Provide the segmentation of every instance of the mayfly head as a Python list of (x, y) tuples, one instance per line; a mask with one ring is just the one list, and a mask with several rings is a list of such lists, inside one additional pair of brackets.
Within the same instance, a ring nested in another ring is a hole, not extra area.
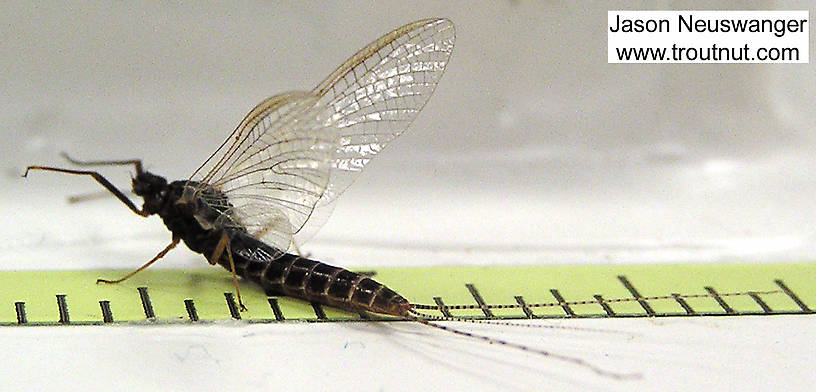
[(167, 194), (167, 180), (163, 177), (155, 175), (144, 170), (132, 179), (132, 188), (134, 193), (144, 199), (143, 211), (148, 214), (154, 214), (158, 212), (162, 205)]

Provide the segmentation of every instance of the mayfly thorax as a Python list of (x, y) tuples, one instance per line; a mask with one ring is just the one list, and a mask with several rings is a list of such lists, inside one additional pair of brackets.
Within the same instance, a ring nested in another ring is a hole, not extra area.
[(39, 170), (90, 176), (140, 216), (158, 215), (173, 235), (170, 244), (140, 268), (117, 280), (99, 279), (98, 283), (118, 283), (145, 269), (183, 241), (192, 250), (231, 272), (240, 304), (243, 309), (237, 281), (239, 277), (257, 284), (269, 295), (282, 295), (351, 311), (364, 311), (395, 316), (458, 334), (531, 352), (583, 366), (603, 375), (619, 378), (624, 375), (605, 371), (579, 359), (462, 331), (432, 322), (445, 319), (418, 312), (431, 307), (413, 304), (396, 292), (368, 277), (288, 252), (295, 238), (307, 238), (319, 227), (313, 214), (330, 212), (334, 201), (355, 179), (373, 157), (408, 128), (434, 91), (448, 64), (454, 45), (454, 26), (448, 19), (425, 19), (402, 26), (384, 35), (359, 51), (335, 70), (313, 90), (289, 92), (270, 97), (253, 108), (224, 142), (187, 180), (169, 182), (164, 178), (144, 170), (140, 160), (106, 161), (78, 161), (65, 157), (78, 166), (133, 165), (135, 172), (132, 182), (133, 193), (145, 200), (141, 208), (98, 172), (42, 166), (28, 166), (23, 177), (33, 170)]

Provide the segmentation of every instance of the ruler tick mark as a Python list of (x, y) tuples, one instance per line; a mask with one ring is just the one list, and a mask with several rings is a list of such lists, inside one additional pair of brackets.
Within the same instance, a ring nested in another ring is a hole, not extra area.
[(493, 318), (495, 317), (492, 312), (488, 307), (484, 300), (478, 291), (472, 283), (466, 283), (465, 285), (473, 298), (479, 306), (482, 311), (487, 318)]
[(521, 306), (523, 311), (527, 317), (531, 319), (535, 318), (535, 316), (531, 309), (528, 307), (522, 296), (515, 296), (515, 301)]
[(734, 309), (729, 306), (713, 287), (709, 286), (705, 286), (704, 288), (717, 302), (723, 309), (727, 314), (735, 314)]
[(550, 289), (550, 291), (553, 296), (557, 301), (568, 317), (576, 317), (576, 315), (569, 305), (568, 305), (563, 297), (559, 292), (558, 290), (554, 289)]
[(444, 317), (449, 317), (447, 318), (453, 317), (449, 310), (448, 310), (441, 297), (433, 297), (434, 302), (435, 302), (438, 307), (438, 310), (442, 313)]
[(233, 293), (229, 292), (225, 292), (224, 295), (228, 309), (232, 318), (236, 320), (241, 320), (241, 316), (237, 306), (235, 300)]
[(195, 322), (199, 321), (199, 317), (193, 300), (191, 299), (185, 299), (184, 302), (187, 313), (189, 318), (191, 322)]
[(65, 294), (57, 294), (56, 296), (58, 309), (59, 313), (59, 324), (70, 324), (70, 320), (67, 303)]
[(272, 310), (277, 321), (281, 321), (285, 320), (285, 319), (281, 310), (279, 306), (278, 302), (276, 298), (269, 297), (268, 299), (268, 303), (269, 303)]
[(602, 296), (602, 295), (597, 294), (593, 296), (601, 306), (608, 316), (613, 317), (616, 315), (610, 305), (606, 302)]
[(762, 309), (764, 313), (771, 313), (773, 312), (771, 308), (762, 300), (756, 292), (749, 292), (748, 294)]
[(778, 280), (774, 280), (775, 284), (799, 306), (801, 310), (805, 313), (810, 313), (814, 312), (780, 279), (776, 279)]
[(15, 302), (15, 308), (17, 319), (18, 324), (25, 324), (28, 322), (25, 307), (25, 302)]
[(138, 287), (137, 289), (139, 293), (141, 302), (143, 307), (144, 313), (147, 319), (155, 319), (155, 314), (150, 298), (147, 287)]
[(672, 293), (671, 295), (675, 300), (684, 310), (687, 314), (691, 315), (695, 315), (696, 313), (683, 297), (678, 293)]
[(632, 295), (638, 302), (644, 310), (648, 316), (653, 317), (657, 315), (649, 304), (641, 295), (638, 291), (624, 275), (620, 275), (616, 277)]
[(110, 306), (110, 301), (106, 300), (100, 300), (99, 303), (101, 310), (104, 324), (105, 323), (112, 323), (114, 320)]
[(315, 313), (316, 317), (320, 320), (325, 320), (328, 318), (327, 317), (323, 308), (320, 303), (312, 302), (310, 303)]

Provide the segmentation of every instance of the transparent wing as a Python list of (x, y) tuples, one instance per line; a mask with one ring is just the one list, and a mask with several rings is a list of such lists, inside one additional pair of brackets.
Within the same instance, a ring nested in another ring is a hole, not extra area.
[(296, 237), (300, 243), (306, 242), (323, 224), (334, 207), (333, 201), (350, 186), (367, 164), (391, 142), (405, 131), (423, 108), (434, 91), (448, 63), (454, 46), (455, 34), (453, 23), (446, 19), (425, 19), (403, 26), (381, 37), (361, 50), (339, 67), (314, 89), (313, 93), (320, 97), (319, 105), (325, 108), (324, 116), (330, 119), (337, 146), (331, 165), (330, 180), (307, 226), (300, 230)]
[[(254, 108), (224, 143), (191, 178), (199, 183), (196, 196), (221, 214), (216, 217), (198, 218), (204, 224), (245, 229), (252, 235), (283, 251), (289, 248), (293, 235), (303, 226), (326, 187), (329, 178), (331, 157), (335, 148), (334, 140), (325, 131), (326, 120), (316, 105), (318, 98), (309, 92), (291, 92), (269, 98)], [(228, 206), (225, 200), (215, 192), (207, 191), (208, 186), (227, 196)], [(196, 173), (206, 173), (200, 179)]]
[(452, 22), (446, 19), (429, 19), (417, 21), (399, 28), (383, 36), (362, 49), (339, 67), (312, 91), (320, 98), (319, 105), (326, 108), (325, 116), (331, 120), (337, 143), (329, 186), (320, 201), (321, 206), (330, 203), (348, 187), (371, 159), (389, 143), (405, 131), (430, 98), (447, 65), (453, 49), (455, 36)]
[[(409, 126), (433, 92), (448, 62), (454, 43), (453, 24), (445, 19), (428, 19), (409, 24), (384, 35), (361, 50), (339, 67), (311, 92), (286, 93), (267, 99), (253, 109), (219, 148), (192, 176), (191, 180), (200, 183), (195, 193), (221, 214), (216, 218), (204, 219), (210, 224), (243, 228), (257, 238), (284, 251), (288, 249), (295, 234), (301, 240), (317, 230), (325, 219), (318, 219), (313, 226), (304, 227), (318, 205), (327, 216), (336, 197), (348, 187), (371, 159)], [(208, 185), (226, 195), (229, 205), (216, 193), (204, 190)]]

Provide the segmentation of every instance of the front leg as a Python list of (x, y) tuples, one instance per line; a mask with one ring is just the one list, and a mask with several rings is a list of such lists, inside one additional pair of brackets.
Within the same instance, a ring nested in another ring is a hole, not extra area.
[(50, 171), (76, 175), (85, 175), (90, 176), (114, 195), (136, 214), (146, 217), (150, 215), (150, 214), (140, 209), (121, 191), (99, 173), (94, 171), (87, 171), (41, 166), (28, 166), (22, 176), (26, 178), (30, 170)]

